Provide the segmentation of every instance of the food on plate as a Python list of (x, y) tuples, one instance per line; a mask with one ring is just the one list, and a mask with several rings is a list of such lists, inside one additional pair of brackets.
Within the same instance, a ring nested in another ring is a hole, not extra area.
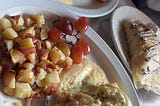
[(60, 76), (61, 79), (59, 92), (60, 95), (68, 93), (76, 93), (82, 91), (87, 90), (88, 87), (89, 89), (89, 86), (97, 86), (102, 85), (110, 83), (109, 82), (103, 70), (96, 64), (89, 60), (86, 60), (86, 59), (80, 64), (73, 64), (69, 72), (65, 71), (62, 72)]
[[(41, 98), (48, 96), (52, 96), (56, 97), (55, 102), (66, 100), (68, 97), (71, 98), (75, 97), (77, 98), (81, 97), (85, 99), (91, 98), (94, 102), (98, 100), (98, 103), (107, 104), (114, 104), (118, 103), (120, 105), (124, 104), (128, 105), (129, 98), (114, 84), (110, 84), (104, 72), (98, 65), (91, 61), (83, 58), (88, 55), (89, 55), (91, 51), (90, 46), (87, 40), (81, 37), (83, 33), (87, 30), (88, 26), (88, 21), (86, 17), (81, 17), (74, 21), (66, 17), (60, 17), (53, 21), (53, 27), (48, 27), (45, 21), (45, 16), (42, 14), (38, 14), (33, 16), (24, 16), (20, 15), (4, 17), (0, 19), (0, 56), (0, 75), (2, 86), (2, 91), (6, 94), (10, 96), (22, 99), (26, 99), (27, 103), (32, 99)], [(104, 94), (111, 94), (113, 98), (110, 102), (106, 102), (108, 97), (109, 96), (101, 95), (101, 89)], [(101, 100), (103, 96), (105, 97), (105, 101)], [(74, 100), (70, 99), (70, 103), (72, 101)], [(92, 89), (96, 89), (95, 91)]]
[(102, 85), (98, 87), (92, 87), (89, 92), (83, 93), (78, 93), (73, 95), (69, 95), (66, 101), (64, 101), (60, 103), (58, 103), (55, 105), (53, 106), (132, 106), (130, 101), (128, 97), (127, 98), (126, 94), (121, 91), (118, 87), (111, 84), (106, 84), (108, 85)]
[[(4, 17), (0, 19), (0, 48), (1, 51), (0, 56), (1, 57), (0, 64), (0, 71), (2, 86), (3, 84), (2, 91), (6, 94), (18, 98), (23, 98), (21, 99), (30, 98), (38, 98), (47, 95), (55, 95), (58, 91), (61, 80), (61, 75), (64, 70), (67, 74), (73, 63), (75, 64), (79, 64), (83, 62), (83, 55), (89, 55), (90, 51), (89, 45), (87, 41), (79, 37), (79, 33), (72, 24), (74, 24), (69, 18), (65, 17), (60, 18), (55, 20), (52, 28), (49, 28), (45, 23), (45, 16), (42, 14), (38, 14), (33, 16), (25, 16), (19, 15), (7, 17), (8, 18)], [(84, 29), (83, 33), (87, 30), (86, 27), (88, 27), (88, 23), (85, 23), (85, 26), (81, 26), (75, 25), (79, 30)], [(74, 38), (74, 41), (68, 41), (69, 37)], [(81, 55), (77, 54), (81, 51)], [(75, 49), (78, 46), (79, 50)], [(74, 22), (77, 23), (78, 19)], [(74, 51), (71, 50), (74, 49)]]
[(156, 25), (151, 23), (145, 24), (137, 20), (129, 19), (131, 20), (125, 20), (124, 24), (125, 34), (126, 32), (127, 43), (129, 48), (130, 58), (130, 66), (133, 74), (133, 78), (135, 83), (138, 88), (144, 88), (154, 90), (160, 90), (160, 80), (159, 82), (160, 74), (160, 33), (159, 29)]
[(103, 106), (113, 105), (122, 106), (131, 106), (131, 104), (130, 100), (126, 94), (121, 90), (119, 88), (117, 84), (115, 83), (110, 83), (107, 78), (104, 72), (98, 65), (93, 62), (89, 60), (85, 60), (80, 64), (74, 64), (71, 68), (69, 72), (63, 71), (61, 75), (61, 81), (59, 91), (56, 96), (55, 98), (57, 102), (57, 104), (53, 106), (83, 106), (88, 105), (88, 106), (92, 105)]
[(60, 2), (71, 5), (73, 4), (73, 1), (71, 0), (59, 0)]

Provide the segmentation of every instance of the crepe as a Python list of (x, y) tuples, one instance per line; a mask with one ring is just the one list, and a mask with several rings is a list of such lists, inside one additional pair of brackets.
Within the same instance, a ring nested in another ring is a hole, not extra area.
[(86, 59), (80, 64), (73, 64), (72, 68), (67, 72), (63, 71), (61, 75), (60, 76), (61, 81), (60, 84), (59, 91), (57, 95), (55, 95), (54, 100), (55, 100), (57, 104), (53, 106), (105, 106), (110, 104), (111, 105), (119, 104), (118, 106), (125, 104), (125, 106), (131, 106), (131, 104), (130, 100), (126, 94), (121, 90), (119, 88), (117, 84), (116, 83), (112, 83), (112, 85), (107, 78), (104, 72), (98, 65), (91, 61)]
[(126, 35), (127, 44), (129, 49), (130, 61), (130, 67), (132, 71), (133, 75), (133, 78), (134, 82), (138, 89), (141, 88), (156, 90), (160, 90), (160, 80), (159, 82), (160, 74), (160, 35), (159, 28), (155, 25), (150, 23), (146, 24), (144, 24), (141, 22), (137, 20), (132, 20), (132, 19), (130, 20), (125, 20), (124, 23), (124, 27)]

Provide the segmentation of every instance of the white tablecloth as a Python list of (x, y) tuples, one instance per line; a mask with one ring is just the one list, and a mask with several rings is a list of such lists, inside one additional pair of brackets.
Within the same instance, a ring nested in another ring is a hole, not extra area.
[[(116, 54), (117, 54), (113, 44), (111, 35), (110, 30), (110, 21), (112, 12), (111, 14), (98, 18), (90, 19), (90, 24), (93, 29), (103, 38)], [(138, 93), (141, 105), (142, 106), (160, 106), (160, 96), (159, 96), (152, 92), (150, 92), (143, 90), (139, 90)], [(126, 5), (130, 6), (134, 6), (132, 2), (129, 0), (120, 0), (120, 3), (119, 1), (118, 7), (121, 6)]]

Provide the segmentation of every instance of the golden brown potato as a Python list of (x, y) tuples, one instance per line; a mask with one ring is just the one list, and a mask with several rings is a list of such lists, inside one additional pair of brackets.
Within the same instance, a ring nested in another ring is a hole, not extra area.
[(21, 69), (23, 70), (18, 71), (18, 75), (16, 76), (16, 80), (20, 82), (24, 82), (29, 83), (33, 80), (34, 80), (34, 74), (31, 70), (25, 69)]
[(11, 59), (13, 64), (17, 64), (18, 63), (22, 64), (26, 59), (24, 55), (25, 54), (22, 54), (19, 50), (11, 49), (10, 52)]
[(1, 18), (0, 21), (0, 31), (2, 31), (6, 29), (7, 28), (11, 28), (12, 26), (11, 22), (9, 22), (11, 21), (6, 18)]
[(50, 43), (47, 39), (45, 42), (44, 40), (44, 45), (46, 49), (51, 50), (52, 46), (51, 41)]
[(47, 73), (43, 68), (37, 67), (37, 72), (35, 76), (35, 80), (36, 84), (40, 87), (42, 87), (42, 85), (41, 80), (42, 80), (46, 77)]
[(40, 33), (40, 36), (41, 40), (44, 40), (48, 38), (48, 34), (49, 28), (46, 26), (42, 26)]
[(27, 28), (20, 31), (19, 30), (19, 35), (23, 37), (24, 37), (28, 34), (33, 34), (31, 35), (35, 36), (35, 31), (34, 27), (27, 27)]
[(10, 70), (7, 70), (3, 73), (2, 80), (3, 87), (14, 88), (15, 88), (15, 79), (16, 73), (15, 72)]
[(43, 14), (39, 14), (32, 17), (34, 18), (36, 22), (35, 27), (37, 28), (41, 28), (43, 24), (44, 26), (45, 22), (45, 19)]
[(59, 42), (61, 43), (57, 43), (56, 47), (57, 45), (57, 49), (58, 48), (64, 53), (66, 57), (69, 56), (70, 56), (70, 49), (68, 45), (69, 44), (67, 44), (64, 42)]
[(5, 40), (6, 46), (7, 46), (7, 50), (10, 51), (13, 47), (13, 40)]
[(57, 61), (61, 61), (59, 60), (64, 61), (65, 60), (65, 56), (62, 52), (61, 50), (56, 47), (52, 48), (52, 49), (49, 54), (49, 57), (52, 62), (56, 64), (57, 63), (59, 62)]
[(33, 42), (32, 38), (26, 38), (22, 40), (19, 45), (20, 45), (20, 48), (21, 50), (34, 48), (35, 47)]
[(31, 70), (35, 67), (35, 64), (28, 62), (26, 63), (24, 63), (22, 67), (26, 69)]
[(13, 16), (10, 18), (10, 22), (11, 21), (13, 26), (11, 26), (15, 29), (14, 30), (18, 31), (24, 29), (24, 20), (22, 16), (20, 15), (15, 15), (17, 16)]
[(11, 40), (17, 37), (18, 37), (18, 35), (16, 31), (12, 28), (6, 28), (3, 32), (3, 37), (6, 39)]
[(42, 80), (42, 86), (50, 86), (57, 85), (60, 81), (59, 73), (57, 71), (53, 71), (53, 73), (47, 73), (46, 77)]
[(5, 94), (12, 96), (14, 96), (15, 92), (15, 88), (6, 87), (2, 87), (4, 88), (2, 89)]
[(17, 82), (16, 80), (16, 84), (15, 95), (14, 94), (15, 97), (24, 99), (25, 98), (29, 98), (30, 97), (32, 93), (32, 89), (30, 85), (28, 84), (30, 83), (25, 83)]
[(24, 25), (28, 27), (30, 26), (34, 26), (32, 25), (36, 22), (35, 21), (33, 18), (29, 17), (24, 17), (24, 21), (25, 21)]
[(34, 53), (30, 53), (32, 54), (27, 55), (27, 59), (32, 63), (35, 64), (36, 62), (36, 54)]

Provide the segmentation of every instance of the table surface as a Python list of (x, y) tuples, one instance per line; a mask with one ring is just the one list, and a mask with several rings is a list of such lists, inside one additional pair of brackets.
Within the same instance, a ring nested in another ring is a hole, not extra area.
[[(106, 27), (106, 26), (110, 26), (110, 21), (112, 13), (111, 13), (107, 15), (99, 18), (90, 19), (90, 26), (102, 37), (115, 53), (116, 55), (117, 53), (113, 44), (112, 40), (110, 27)], [(141, 106), (160, 106), (160, 96), (159, 96), (156, 94), (155, 93), (143, 90), (138, 90), (137, 92), (139, 97)], [(123, 6), (131, 6), (135, 7), (133, 3), (129, 0), (118, 0), (120, 1), (118, 5), (118, 7)]]

